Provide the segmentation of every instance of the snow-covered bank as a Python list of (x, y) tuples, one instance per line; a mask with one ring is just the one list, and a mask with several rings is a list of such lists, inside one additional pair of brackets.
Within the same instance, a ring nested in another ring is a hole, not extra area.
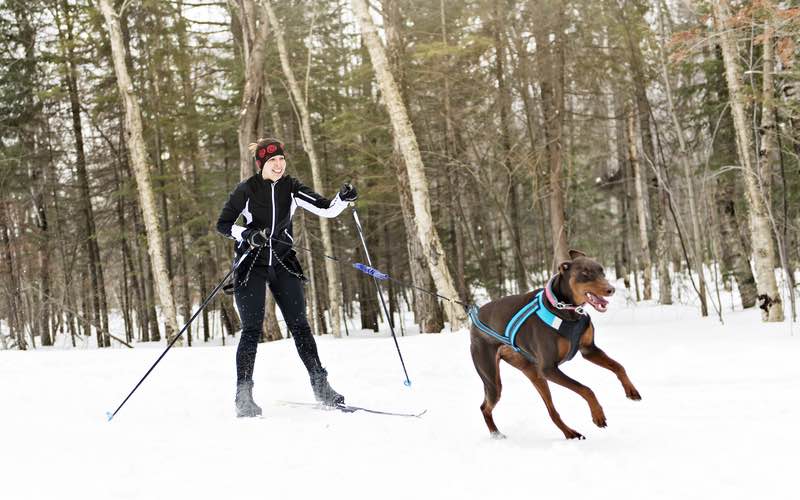
[(793, 478), (799, 439), (794, 429), (800, 415), (800, 336), (790, 336), (787, 324), (761, 324), (758, 311), (726, 313), (726, 324), (698, 317), (696, 309), (684, 306), (628, 305), (620, 294), (606, 315), (594, 314), (600, 346), (624, 365), (645, 400), (629, 402), (612, 374), (577, 357), (563, 367), (565, 372), (593, 388), (604, 408), (610, 427), (600, 430), (592, 424), (587, 406), (576, 394), (551, 385), (556, 406), (565, 422), (588, 437), (586, 441), (567, 441), (550, 420), (539, 397), (525, 377), (506, 365), (501, 369), (505, 388), (494, 418), (508, 440), (490, 440), (479, 410), (483, 391), (469, 357), (467, 332), (407, 336), (399, 340), (414, 386), (406, 389), (392, 341), (385, 337), (317, 338), (334, 386), (354, 404), (392, 410), (429, 410), (422, 420), (285, 407), (279, 400), (311, 401), (309, 384), (291, 340), (261, 345), (255, 371), (255, 397), (266, 413), (263, 419), (239, 420), (233, 417), (234, 346), (173, 349), (112, 423), (105, 422), (105, 412), (114, 409), (163, 349), (162, 345), (135, 349), (0, 351), (2, 497), (11, 499), (306, 498), (323, 495), (327, 498), (586, 498), (797, 498)]

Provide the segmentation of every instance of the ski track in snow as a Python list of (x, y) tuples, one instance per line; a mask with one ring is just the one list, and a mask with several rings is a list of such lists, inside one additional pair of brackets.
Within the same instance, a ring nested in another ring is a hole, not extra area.
[(795, 427), (800, 416), (800, 334), (790, 335), (788, 324), (762, 324), (757, 310), (726, 312), (724, 325), (714, 318), (701, 319), (695, 308), (646, 304), (628, 307), (618, 294), (606, 315), (593, 312), (599, 346), (625, 366), (644, 401), (629, 402), (613, 374), (578, 357), (561, 366), (569, 375), (593, 389), (605, 411), (609, 426), (603, 430), (592, 424), (587, 404), (576, 394), (551, 384), (555, 406), (566, 423), (586, 436), (586, 441), (567, 441), (550, 420), (538, 394), (522, 374), (502, 363), (503, 395), (493, 415), (506, 440), (491, 440), (479, 410), (484, 391), (470, 359), (468, 331), (399, 338), (413, 386), (406, 388), (394, 345), (385, 335), (359, 335), (340, 340), (316, 337), (332, 384), (352, 404), (376, 409), (409, 412), (429, 410), (421, 419), (287, 407), (280, 400), (312, 401), (308, 380), (291, 340), (259, 345), (253, 396), (264, 409), (264, 418), (247, 420), (234, 418), (235, 346), (173, 348), (110, 424), (104, 414), (115, 409), (164, 348), (163, 344), (126, 349), (0, 351), (1, 496), (6, 499), (78, 499), (377, 498), (478, 498), (709, 499), (798, 499), (793, 478), (799, 441)]

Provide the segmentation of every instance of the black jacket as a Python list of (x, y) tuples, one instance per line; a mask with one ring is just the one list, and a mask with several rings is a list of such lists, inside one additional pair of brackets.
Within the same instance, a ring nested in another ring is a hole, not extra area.
[[(233, 190), (221, 212), (217, 222), (217, 231), (227, 237), (237, 241), (236, 250), (237, 259), (250, 247), (241, 235), (247, 229), (264, 230), (269, 239), (266, 247), (262, 248), (258, 255), (256, 264), (276, 265), (274, 251), (285, 264), (288, 259), (296, 263), (293, 250), (292, 217), (297, 207), (327, 218), (337, 217), (349, 204), (340, 199), (338, 194), (332, 199), (328, 199), (315, 192), (295, 178), (285, 175), (276, 182), (263, 179), (259, 173), (242, 182)], [(244, 217), (245, 226), (234, 224), (240, 215)]]

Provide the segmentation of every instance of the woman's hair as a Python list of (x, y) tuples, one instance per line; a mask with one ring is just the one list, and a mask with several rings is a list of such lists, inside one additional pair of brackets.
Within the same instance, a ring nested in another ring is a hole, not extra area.
[(261, 145), (265, 145), (271, 143), (279, 143), (283, 149), (283, 144), (280, 140), (273, 138), (260, 138), (257, 142), (248, 144), (248, 149), (251, 155), (255, 155), (257, 148)]

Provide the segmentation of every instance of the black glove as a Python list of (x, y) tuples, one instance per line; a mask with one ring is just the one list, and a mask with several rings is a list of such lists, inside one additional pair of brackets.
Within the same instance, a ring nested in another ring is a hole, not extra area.
[(243, 237), (248, 243), (251, 247), (263, 247), (268, 243), (268, 239), (263, 231), (261, 231), (254, 229), (246, 229), (242, 234)]
[(353, 185), (349, 183), (344, 183), (339, 192), (339, 196), (341, 200), (348, 202), (352, 202), (357, 200), (358, 196), (357, 190)]

